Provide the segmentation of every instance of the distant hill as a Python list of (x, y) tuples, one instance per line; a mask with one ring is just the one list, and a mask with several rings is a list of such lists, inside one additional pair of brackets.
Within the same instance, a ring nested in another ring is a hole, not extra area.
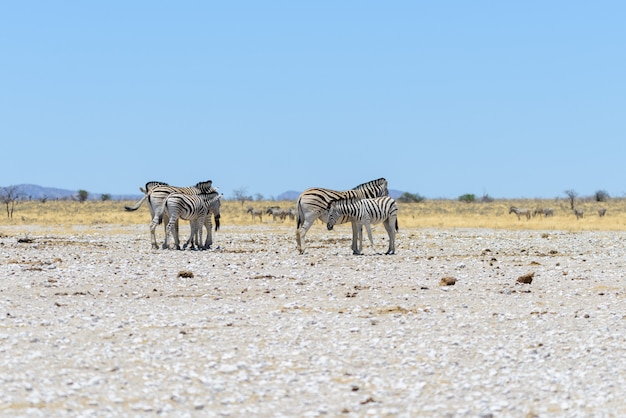
[[(79, 191), (28, 184), (21, 184), (15, 185), (18, 189), (19, 196), (24, 199), (31, 200), (40, 200), (46, 198), (49, 200), (69, 200), (77, 197)], [(283, 201), (296, 201), (301, 192), (297, 191), (289, 190), (278, 195), (274, 200)], [(126, 195), (115, 195), (111, 194), (111, 200), (133, 200), (140, 199), (143, 195), (138, 194)], [(396, 199), (401, 196), (404, 192), (396, 190), (390, 189), (389, 194), (392, 198)], [(88, 200), (101, 200), (101, 194), (89, 192)]]
[[(40, 200), (46, 198), (49, 200), (65, 200), (75, 198), (78, 194), (78, 190), (72, 190), (48, 187), (30, 184), (20, 184), (15, 186), (20, 197), (29, 200)], [(141, 195), (136, 194), (134, 195), (111, 195), (111, 200), (132, 200), (141, 198)], [(98, 193), (89, 193), (88, 200), (100, 200), (102, 194)]]
[[(297, 200), (301, 192), (295, 191), (287, 191), (282, 193), (276, 197), (276, 200), (281, 201)], [(405, 192), (391, 189), (389, 191), (389, 196), (395, 199), (396, 199), (401, 196)]]

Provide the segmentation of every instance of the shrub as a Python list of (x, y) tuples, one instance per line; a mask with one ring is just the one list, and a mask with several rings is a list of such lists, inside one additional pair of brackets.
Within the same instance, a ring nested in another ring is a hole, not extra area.
[(459, 195), (458, 200), (463, 202), (470, 203), (475, 202), (475, 195), (473, 194), (464, 194), (460, 196)]
[(417, 193), (413, 194), (411, 193), (405, 192), (399, 197), (397, 198), (398, 202), (407, 203), (417, 203), (421, 202), (425, 200), (425, 197), (422, 196)]

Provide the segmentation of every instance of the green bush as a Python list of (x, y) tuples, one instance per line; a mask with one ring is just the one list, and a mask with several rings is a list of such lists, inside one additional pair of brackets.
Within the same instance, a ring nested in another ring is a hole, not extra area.
[(459, 195), (458, 200), (463, 202), (470, 203), (475, 202), (475, 195), (473, 194), (464, 194), (460, 196)]
[(425, 197), (422, 196), (417, 193), (413, 194), (412, 193), (404, 192), (397, 200), (399, 201), (397, 202), (408, 203), (417, 203), (421, 202), (425, 200)]

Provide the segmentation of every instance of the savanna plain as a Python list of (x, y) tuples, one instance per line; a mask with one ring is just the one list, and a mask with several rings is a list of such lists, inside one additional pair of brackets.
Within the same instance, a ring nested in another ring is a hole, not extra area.
[[(269, 206), (294, 207), (295, 202), (222, 202), (220, 230), (213, 232), (213, 248), (204, 251), (151, 249), (148, 208), (126, 213), (124, 206), (135, 202), (104, 202), (19, 201), (11, 218), (0, 216), (0, 416), (102, 416), (417, 417), (615, 417), (626, 415), (626, 308), (624, 282), (626, 267), (626, 200), (613, 198), (607, 202), (576, 201), (584, 216), (577, 220), (568, 201), (523, 199), (475, 203), (441, 200), (399, 204), (399, 226), (395, 255), (386, 255), (387, 235), (381, 224), (374, 228), (374, 247), (364, 240), (364, 255), (352, 256), (350, 226), (340, 225), (330, 232), (319, 220), (306, 235), (306, 251), (301, 256), (295, 248), (295, 220), (250, 217), (247, 206), (263, 210)], [(509, 207), (553, 208), (554, 215), (518, 219)], [(186, 238), (190, 228), (182, 222), (181, 239)], [(160, 243), (164, 237), (162, 225), (156, 231)], [(605, 217), (597, 214), (601, 206), (607, 209)]]

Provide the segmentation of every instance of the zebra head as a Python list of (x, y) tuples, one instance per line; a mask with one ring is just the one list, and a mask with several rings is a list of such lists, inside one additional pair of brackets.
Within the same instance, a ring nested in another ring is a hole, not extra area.
[(337, 202), (331, 202), (328, 208), (328, 216), (327, 229), (331, 231), (338, 220), (340, 216), (340, 214), (337, 208), (336, 203)]

